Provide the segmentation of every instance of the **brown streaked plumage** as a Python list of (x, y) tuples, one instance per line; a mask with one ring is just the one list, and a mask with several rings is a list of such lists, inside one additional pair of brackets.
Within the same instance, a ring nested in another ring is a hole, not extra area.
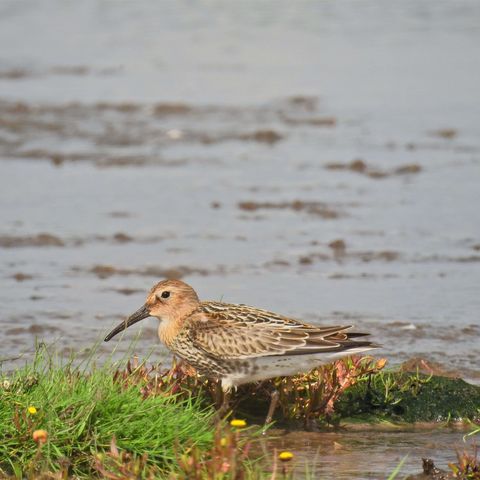
[(144, 305), (108, 334), (104, 341), (109, 341), (113, 336), (142, 319), (152, 316), (159, 318), (158, 334), (161, 341), (173, 352), (193, 366), (200, 374), (221, 380), (224, 392), (242, 384), (279, 376), (287, 376), (309, 371), (315, 367), (347, 355), (377, 348), (372, 342), (357, 338), (369, 334), (348, 332), (351, 326), (314, 326), (275, 313), (245, 305), (210, 301), (201, 302), (193, 288), (179, 280), (166, 280), (158, 283), (151, 290)]

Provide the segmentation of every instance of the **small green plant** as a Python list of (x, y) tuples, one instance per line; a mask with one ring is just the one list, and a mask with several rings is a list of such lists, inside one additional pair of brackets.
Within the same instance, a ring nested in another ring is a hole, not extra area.
[(335, 410), (335, 404), (345, 390), (353, 385), (358, 381), (378, 372), (384, 368), (386, 362), (384, 359), (376, 360), (371, 357), (348, 357), (318, 368), (307, 374), (294, 377), (287, 377), (276, 380), (280, 393), (280, 406), (284, 418), (300, 418), (308, 421), (314, 418), (331, 418)]
[[(247, 385), (240, 387), (237, 396), (239, 400), (239, 410), (248, 415), (254, 412), (258, 417), (259, 411), (265, 410), (270, 400), (270, 393), (274, 390), (279, 391), (278, 411), (277, 417), (284, 420), (302, 420), (306, 426), (312, 421), (329, 422), (335, 421), (335, 404), (347, 389), (359, 382), (366, 381), (370, 376), (379, 372), (384, 368), (386, 361), (383, 359), (377, 360), (370, 357), (348, 357), (330, 364), (319, 367), (306, 374), (292, 377), (280, 377), (263, 382), (260, 386), (254, 385)], [(259, 405), (264, 407), (259, 409)]]

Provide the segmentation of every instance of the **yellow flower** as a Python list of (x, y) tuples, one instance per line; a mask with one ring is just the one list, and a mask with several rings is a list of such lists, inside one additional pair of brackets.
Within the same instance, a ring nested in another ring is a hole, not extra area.
[(279, 459), (284, 462), (287, 462), (293, 459), (294, 455), (292, 452), (286, 451), (282, 451), (278, 456)]
[(223, 436), (220, 440), (220, 444), (223, 448), (224, 447), (227, 445), (227, 439), (224, 437)]
[(37, 443), (44, 443), (46, 442), (48, 437), (48, 433), (46, 430), (40, 429), (39, 430), (35, 430), (32, 435), (33, 440)]
[(28, 411), (31, 415), (35, 415), (37, 412), (37, 410), (35, 406), (29, 406), (27, 410), (28, 410)]
[(243, 428), (247, 426), (247, 424), (245, 420), (239, 419), (234, 419), (230, 421), (230, 425), (233, 427), (238, 428)]

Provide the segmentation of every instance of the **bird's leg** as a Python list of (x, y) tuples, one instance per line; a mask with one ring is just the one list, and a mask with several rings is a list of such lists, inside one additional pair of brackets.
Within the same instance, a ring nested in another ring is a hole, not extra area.
[(280, 396), (279, 391), (275, 388), (271, 391), (270, 396), (271, 398), (267, 416), (266, 415), (264, 426), (266, 426), (270, 423), (271, 423), (278, 403), (279, 397)]
[(218, 381), (215, 382), (215, 387), (213, 390), (212, 396), (214, 395), (215, 408), (218, 410), (221, 406), (223, 401), (223, 391), (221, 387), (221, 383)]
[(223, 399), (222, 403), (220, 407), (217, 411), (217, 416), (220, 421), (224, 416), (225, 416), (229, 409), (230, 405), (230, 390), (226, 390), (228, 391), (223, 391)]

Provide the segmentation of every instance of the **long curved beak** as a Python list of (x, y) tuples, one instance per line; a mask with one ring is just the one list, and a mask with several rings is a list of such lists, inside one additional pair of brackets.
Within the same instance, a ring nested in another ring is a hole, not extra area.
[(144, 305), (139, 309), (131, 315), (124, 321), (117, 326), (105, 337), (104, 341), (107, 342), (116, 335), (127, 328), (136, 323), (150, 316), (150, 313), (146, 305)]

